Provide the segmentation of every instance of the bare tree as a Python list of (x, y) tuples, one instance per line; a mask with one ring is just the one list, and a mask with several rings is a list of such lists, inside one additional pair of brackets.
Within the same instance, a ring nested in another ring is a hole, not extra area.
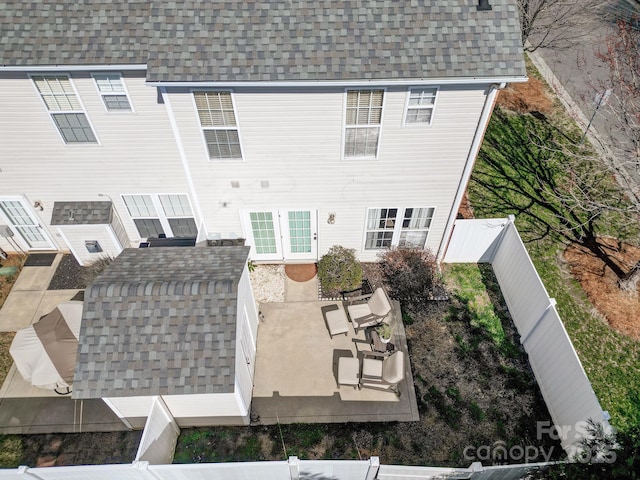
[(474, 210), (480, 213), (503, 214), (515, 213), (520, 220), (519, 227), (531, 241), (550, 236), (581, 245), (603, 261), (623, 283), (633, 274), (633, 266), (618, 264), (607, 247), (599, 242), (599, 235), (608, 234), (622, 239), (636, 234), (640, 208), (628, 199), (616, 183), (612, 174), (588, 146), (578, 144), (579, 132), (566, 132), (549, 123), (544, 116), (516, 115), (497, 109), (488, 130), (470, 184), (471, 195), (479, 200), (474, 203)]
[(596, 58), (602, 63), (608, 74), (606, 79), (598, 82), (592, 82), (592, 86), (600, 91), (609, 89), (612, 93), (605, 108), (609, 111), (608, 139), (605, 139), (630, 178), (632, 196), (640, 203), (640, 22), (636, 19), (631, 21), (619, 20), (606, 38), (604, 44), (595, 54)]
[(590, 32), (590, 25), (594, 17), (592, 10), (598, 7), (602, 2), (594, 0), (517, 0), (520, 17), (522, 40), (526, 51), (532, 52), (540, 48), (559, 49), (568, 49), (580, 43)]

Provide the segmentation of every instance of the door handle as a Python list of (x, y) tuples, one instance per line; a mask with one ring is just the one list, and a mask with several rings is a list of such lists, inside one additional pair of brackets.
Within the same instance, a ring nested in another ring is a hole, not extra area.
[(313, 238), (313, 240), (317, 240), (317, 233), (314, 233)]

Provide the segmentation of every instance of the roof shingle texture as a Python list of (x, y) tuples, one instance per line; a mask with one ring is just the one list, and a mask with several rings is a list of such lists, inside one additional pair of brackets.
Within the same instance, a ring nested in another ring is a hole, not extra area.
[(238, 283), (247, 262), (249, 247), (167, 248), (127, 249), (120, 254), (86, 291), (74, 384), (73, 399), (110, 397), (234, 392)]
[[(209, 81), (226, 82), (261, 81), (323, 81), (380, 80), (469, 77), (525, 76), (517, 6), (515, 0), (490, 0), (492, 11), (477, 11), (478, 0), (394, 0), (309, 2), (300, 0), (212, 1), (139, 1), (102, 4), (98, 2), (58, 0), (43, 13), (40, 4), (0, 3), (5, 12), (2, 28), (2, 65), (148, 63), (148, 81), (183, 82)], [(6, 18), (7, 10), (19, 10), (20, 16)]]
[(108, 201), (86, 201), (82, 202), (54, 202), (50, 225), (70, 225), (93, 224), (101, 224), (106, 225), (111, 223), (112, 217), (112, 202)]

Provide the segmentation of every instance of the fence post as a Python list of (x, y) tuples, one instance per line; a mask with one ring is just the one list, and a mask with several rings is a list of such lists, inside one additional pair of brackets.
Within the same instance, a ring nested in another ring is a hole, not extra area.
[(299, 480), (300, 476), (300, 467), (299, 460), (297, 456), (290, 456), (288, 460), (290, 475), (291, 480)]
[(380, 466), (379, 456), (372, 456), (369, 460), (369, 464), (365, 479), (366, 480), (374, 480), (377, 476)]
[(510, 224), (514, 224), (515, 218), (514, 214), (509, 214), (507, 218), (503, 228), (499, 235), (495, 244), (489, 260), (489, 264), (493, 264), (496, 254), (500, 248), (506, 231)]

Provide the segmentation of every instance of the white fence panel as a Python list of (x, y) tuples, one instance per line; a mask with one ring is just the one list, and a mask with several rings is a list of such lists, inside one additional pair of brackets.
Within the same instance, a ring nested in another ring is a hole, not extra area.
[(507, 225), (508, 219), (474, 219), (470, 220), (455, 220), (453, 232), (443, 261), (447, 263), (475, 263), (490, 262), (503, 228)]
[(578, 445), (580, 438), (584, 433), (584, 422), (589, 419), (608, 425), (598, 400), (557, 312), (552, 304), (538, 325), (524, 343), (524, 347), (529, 355), (529, 360), (555, 425), (568, 427), (567, 436), (561, 440), (563, 448), (570, 450)]
[(299, 479), (320, 479), (324, 480), (335, 479), (344, 479), (363, 480), (367, 479), (367, 474), (371, 465), (369, 461), (311, 461), (299, 460)]
[(210, 464), (166, 465), (149, 466), (148, 470), (152, 474), (149, 478), (156, 480), (291, 480), (290, 470), (288, 461), (275, 461), (271, 462), (220, 463)]
[(439, 467), (425, 467), (409, 466), (387, 465), (381, 465), (377, 477), (378, 480), (403, 480), (407, 479), (414, 480), (427, 480), (445, 478), (449, 475), (452, 475), (456, 472), (461, 472), (467, 476), (470, 472), (466, 469), (459, 469)]
[(135, 459), (137, 461), (146, 461), (152, 464), (171, 464), (180, 430), (173, 417), (160, 396), (154, 398), (153, 404), (145, 425), (142, 436)]
[(491, 263), (509, 310), (521, 336), (525, 337), (544, 313), (549, 303), (549, 298), (546, 290), (530, 258), (514, 224), (510, 222), (504, 231), (499, 246)]

